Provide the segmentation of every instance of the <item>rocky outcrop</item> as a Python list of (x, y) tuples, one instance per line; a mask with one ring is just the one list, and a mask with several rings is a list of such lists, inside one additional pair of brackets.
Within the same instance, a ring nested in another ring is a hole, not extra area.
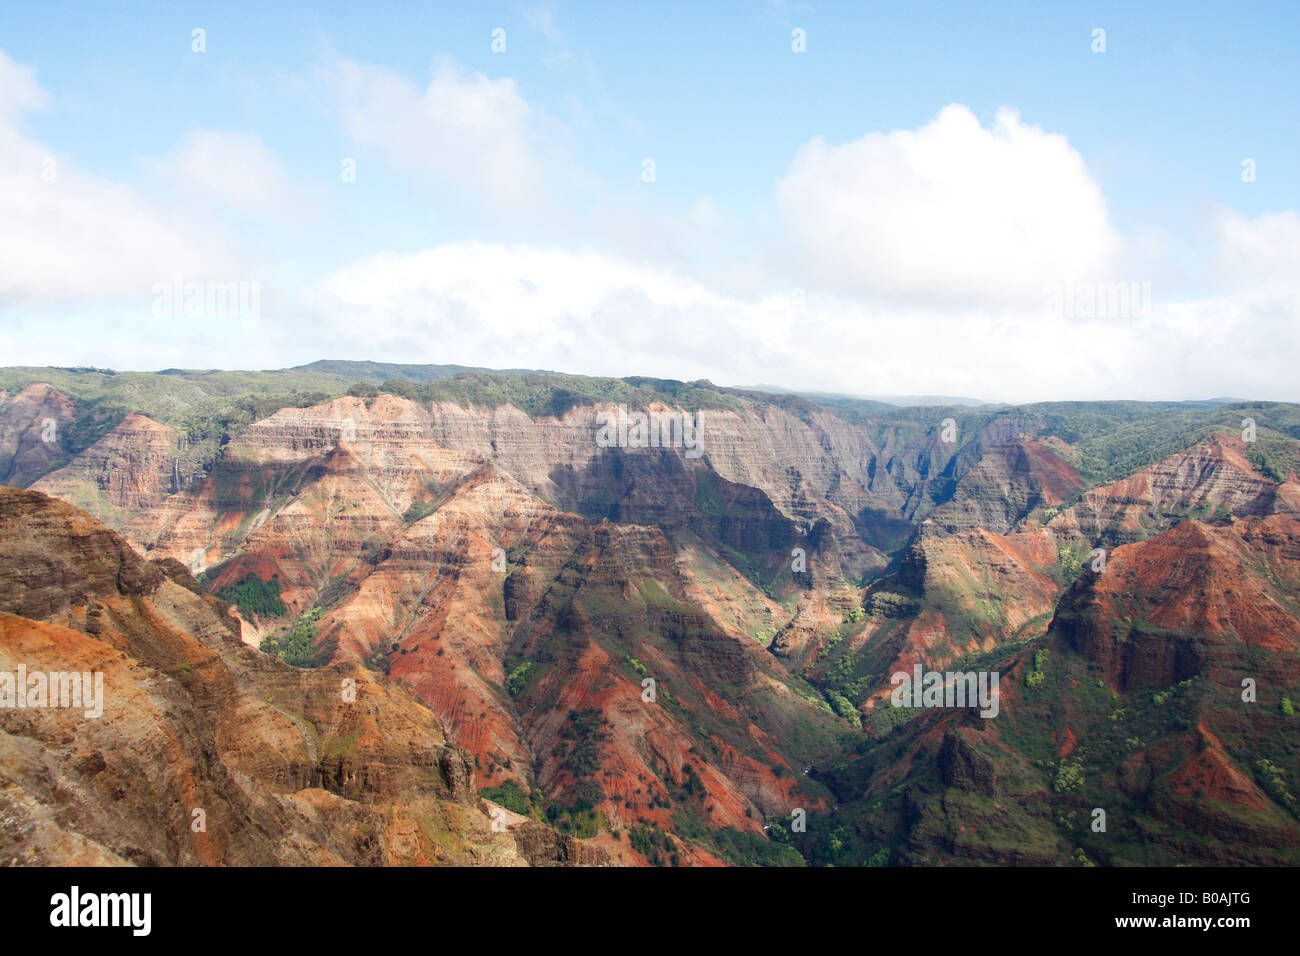
[(0, 501), (0, 672), (85, 672), (103, 675), (102, 715), (88, 717), (83, 707), (0, 708), (0, 801), (6, 825), (0, 838), (0, 858), (9, 863), (273, 865), (298, 864), (524, 864), (527, 860), (510, 835), (496, 832), (477, 802), (471, 759), (448, 739), (435, 717), (403, 691), (353, 663), (304, 672), (241, 645), (236, 625), (218, 601), (204, 595), (182, 566), (145, 561), (114, 534), (76, 509), (37, 493), (2, 489)]
[[(818, 801), (817, 794), (795, 797), (801, 779), (794, 769), (830, 742), (836, 720), (789, 686), (789, 674), (763, 650), (762, 631), (774, 632), (784, 611), (714, 548), (774, 566), (788, 561), (796, 525), (759, 490), (729, 483), (707, 468), (660, 450), (601, 449), (582, 475), (556, 472), (550, 494), (591, 511), (586, 517), (558, 509), (504, 468), (510, 454), (480, 456), (477, 444), (462, 436), (463, 450), (448, 450), (426, 411), (402, 398), (345, 399), (312, 409), (287, 409), (249, 428), (229, 445), (201, 487), (180, 492), (128, 528), (137, 541), (154, 543), (148, 554), (180, 559), (194, 570), (210, 569), (208, 586), (219, 593), (255, 579), (275, 588), (286, 609), (279, 621), (242, 606), (239, 616), (262, 634), (319, 606), (317, 661), (358, 662), (383, 669), (432, 709), (471, 756), (483, 786), (511, 780), (540, 789), (560, 807), (573, 807), (599, 793), (598, 807), (613, 827), (623, 820), (669, 824), (685, 793), (706, 824), (760, 832), (763, 815)], [(565, 738), (570, 712), (599, 712), (610, 734), (593, 767), (571, 756), (576, 743)], [(642, 701), (644, 676), (653, 676), (669, 704)], [(619, 523), (597, 520), (600, 495), (605, 494)], [(692, 594), (719, 608), (720, 621), (692, 607)], [(683, 561), (683, 553), (707, 556), (704, 561)], [(816, 730), (792, 736), (795, 725)]]
[[(198, 481), (176, 481), (168, 430), (136, 415), (38, 486), (94, 510), (157, 561), (132, 564), (94, 522), (61, 531), (94, 559), (22, 552), (2, 590), (25, 620), (90, 636), (151, 667), (211, 671), (204, 657), (161, 652), (151, 629), (181, 613), (183, 634), (209, 633), (232, 680), (290, 722), (247, 704), (271, 730), (249, 734), (249, 759), (222, 756), (235, 780), (271, 781), (302, 847), (325, 838), (303, 819), (363, 821), (357, 808), (401, 805), (427, 773), (445, 823), (482, 787), (502, 786), (566, 834), (517, 821), (511, 838), (519, 860), (545, 860), (646, 862), (625, 836), (632, 828), (662, 827), (676, 860), (718, 863), (708, 837), (670, 835), (686, 818), (694, 835), (719, 827), (760, 840), (765, 818), (833, 806), (820, 781), (834, 780), (836, 800), (866, 807), (848, 829), (877, 836), (896, 862), (1050, 863), (1073, 858), (1082, 834), (1057, 818), (1076, 813), (1073, 760), (1101, 800), (1122, 799), (1148, 845), (1173, 853), (1161, 821), (1233, 837), (1236, 810), (1261, 815), (1239, 854), (1205, 849), (1203, 860), (1264, 860), (1260, 834), (1286, 848), (1289, 781), (1260, 766), (1258, 744), (1286, 728), (1184, 699), (1215, 681), (1239, 681), (1246, 660), (1277, 698), (1294, 675), (1295, 518), (1300, 517), (1300, 484), (1266, 479), (1233, 436), (1216, 436), (1120, 481), (1084, 491), (1080, 462), (1097, 467), (1092, 421), (1074, 449), (1046, 427), (1061, 415), (1014, 410), (973, 413), (970, 434), (946, 441), (938, 410), (902, 410), (874, 420), (817, 404), (721, 390), (699, 414), (701, 449), (600, 447), (595, 416), (615, 406), (552, 402), (550, 414), (380, 395), (280, 410), (234, 435)], [(1004, 673), (1003, 717), (991, 722), (965, 714), (898, 715), (888, 708), (890, 673), (949, 666), (963, 660)], [(383, 707), (416, 708), (440, 728), (436, 746), (397, 734), (409, 760), (386, 748), (368, 722), (343, 723), (322, 674), (366, 680)], [(313, 668), (249, 677), (236, 644), (296, 623), (315, 632)], [(205, 591), (248, 596), (235, 622), (214, 602), (206, 624), (160, 601), (196, 609)], [(832, 776), (820, 770), (852, 725), (864, 736)], [(1149, 702), (1168, 693), (1180, 709), (1165, 725), (1151, 716)], [(1118, 701), (1140, 701), (1141, 727), (1123, 723)], [(1198, 806), (1198, 774), (1220, 805)], [(1129, 847), (1109, 851), (1120, 863), (1144, 861)], [(1089, 567), (1095, 547), (1107, 549), (1105, 572)], [(46, 534), (29, 515), (18, 536)]]
[[(1214, 524), (1187, 520), (1151, 539), (1117, 547), (1100, 573), (1086, 570), (1061, 599), (1046, 637), (984, 660), (983, 667), (1001, 672), (1000, 713), (987, 721), (964, 709), (932, 709), (911, 717), (901, 729), (867, 745), (827, 779), (846, 804), (837, 824), (866, 834), (863, 859), (878, 846), (894, 863), (923, 864), (957, 861), (1005, 864), (1292, 865), (1300, 859), (1300, 780), (1295, 769), (1300, 749), (1290, 700), (1300, 682), (1300, 520), (1280, 513)], [(1107, 829), (1094, 829), (1098, 808), (1106, 812)]]
[(957, 483), (952, 497), (933, 511), (928, 519), (951, 532), (979, 528), (998, 534), (1007, 534), (1034, 509), (1041, 506), (1058, 506), (1083, 487), (1084, 482), (1072, 465), (1060, 453), (1059, 444), (1020, 436), (1008, 442), (992, 445), (966, 470)]
[(601, 848), (556, 831), (536, 821), (528, 820), (509, 830), (521, 853), (533, 866), (612, 866), (608, 853)]
[(1232, 436), (1217, 434), (1211, 438), (1117, 482), (1087, 490), (1079, 502), (1051, 519), (1047, 526), (1060, 536), (1078, 536), (1099, 546), (1110, 546), (1145, 539), (1190, 516), (1203, 519), (1227, 516), (1260, 516), (1272, 513), (1279, 496), (1279, 484), (1260, 475), (1245, 457), (1246, 445)]
[(189, 465), (182, 472), (181, 459), (177, 456), (179, 436), (175, 430), (141, 415), (131, 414), (68, 465), (46, 475), (31, 485), (32, 489), (63, 499), (116, 528), (125, 528), (134, 517), (151, 512), (160, 507), (166, 497), (182, 489), (192, 475)]
[(69, 459), (66, 430), (76, 417), (73, 401), (47, 384), (35, 383), (22, 388), (17, 393), (0, 398), (0, 485), (23, 487)]
[(1300, 521), (1286, 514), (1239, 520), (1227, 526), (1212, 526), (1189, 520), (1140, 545), (1125, 545), (1112, 551), (1102, 574), (1087, 573), (1062, 600), (1052, 627), (1081, 657), (1098, 666), (1108, 685), (1122, 691), (1170, 685), (1200, 674), (1220, 682), (1249, 673), (1286, 686), (1300, 681), (1300, 623), (1293, 604), (1300, 573)]
[(942, 667), (962, 657), (991, 650), (1003, 642), (1031, 639), (1046, 633), (1061, 585), (1053, 575), (1058, 560), (1057, 539), (1043, 530), (1002, 535), (978, 528), (954, 534), (939, 533), (927, 520), (903, 555), (897, 572), (872, 584), (865, 592), (861, 630), (848, 638), (843, 647), (820, 662), (814, 673), (830, 672), (845, 654), (857, 662), (855, 668), (880, 677), (871, 695), (877, 702), (889, 699), (888, 675), (920, 663), (927, 667)]

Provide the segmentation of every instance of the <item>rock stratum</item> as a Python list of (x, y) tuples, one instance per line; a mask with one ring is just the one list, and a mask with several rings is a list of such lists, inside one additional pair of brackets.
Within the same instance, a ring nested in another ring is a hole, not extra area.
[[(1299, 410), (1289, 405), (1215, 409), (1089, 402), (979, 411), (881, 410), (636, 379), (647, 413), (693, 413), (704, 438), (699, 457), (678, 448), (601, 447), (598, 418), (626, 402), (624, 386), (503, 375), (488, 384), (524, 398), (474, 401), (398, 383), (281, 407), (215, 434), (170, 411), (184, 394), (88, 428), (86, 405), (39, 382), (0, 399), (12, 445), (0, 441), (0, 465), (34, 489), (70, 502), (57, 519), (14, 518), (12, 552), (1, 551), (6, 635), (24, 649), (55, 638), (22, 628), (61, 628), (156, 670), (149, 694), (178, 682), (189, 708), (140, 696), (141, 728), (155, 779), (186, 794), (106, 815), (92, 834), (67, 809), (92, 782), (70, 775), (98, 763), (77, 744), (52, 783), (32, 769), (9, 785), (39, 841), (15, 844), (14, 859), (51, 845), (133, 862), (277, 863), (974, 864), (1291, 863), (1298, 845), (1300, 774), (1292, 703), (1300, 693)], [(915, 668), (1000, 673), (1000, 714), (986, 721), (965, 708), (893, 707), (890, 675)], [(192, 792), (228, 808), (206, 842), (191, 839), (180, 812)], [(345, 720), (330, 697), (346, 677), (365, 687), (371, 706)], [(66, 419), (70, 444), (32, 446), (32, 415)], [(229, 715), (197, 673), (239, 688), (250, 697)], [(295, 835), (279, 850), (257, 843), (264, 814)], [(68, 563), (60, 536), (118, 555)], [(80, 725), (58, 725), (40, 747), (70, 747)], [(216, 751), (179, 739), (198, 719)], [(1235, 426), (1247, 413), (1263, 423), (1260, 441)], [(49, 511), (9, 491), (10, 510)], [(367, 835), (364, 845), (342, 842), (333, 827)], [(163, 652), (153, 630), (162, 627), (179, 643)], [(807, 815), (806, 832), (789, 827), (796, 809)], [(1106, 811), (1107, 830), (1092, 830), (1095, 809)]]
[(609, 862), (605, 853), (555, 833), (550, 840), (497, 825), (477, 795), (471, 756), (449, 739), (436, 717), (400, 688), (351, 662), (315, 670), (300, 670), (242, 644), (237, 621), (177, 561), (146, 561), (118, 536), (84, 513), (42, 494), (0, 487), (0, 672), (102, 674), (101, 714), (74, 707), (0, 707), (0, 860), (13, 865), (526, 865), (531, 862)]

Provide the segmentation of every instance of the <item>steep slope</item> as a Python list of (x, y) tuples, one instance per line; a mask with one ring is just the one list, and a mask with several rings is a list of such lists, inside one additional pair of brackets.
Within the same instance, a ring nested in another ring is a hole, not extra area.
[(1059, 506), (1083, 488), (1084, 481), (1067, 459), (1071, 449), (1058, 439), (1039, 440), (1025, 433), (1004, 441), (990, 442), (964, 449), (961, 457), (978, 457), (959, 477), (952, 497), (934, 510), (928, 518), (950, 533), (979, 527), (998, 534), (1006, 534), (1037, 507)]
[(1273, 511), (1279, 483), (1260, 475), (1246, 457), (1247, 445), (1238, 438), (1218, 432), (1203, 442), (1119, 481), (1084, 492), (1078, 502), (1051, 519), (1047, 525), (1060, 536), (1075, 535), (1103, 547), (1138, 540), (1156, 534), (1188, 516), (1211, 519), (1217, 516), (1265, 515)]
[(75, 418), (74, 404), (70, 398), (45, 383), (32, 383), (11, 394), (0, 391), (0, 485), (23, 486), (68, 460), (66, 437), (67, 428)]
[[(331, 864), (526, 863), (527, 857), (509, 832), (496, 832), (476, 797), (472, 763), (465, 752), (448, 741), (436, 718), (402, 691), (351, 663), (316, 671), (300, 671), (239, 644), (237, 623), (175, 562), (146, 562), (115, 534), (83, 513), (41, 494), (5, 488), (0, 490), (0, 672), (85, 672), (103, 675), (102, 716), (88, 716), (84, 708), (48, 707), (0, 708), (0, 802), (5, 820), (0, 855), (7, 862), (46, 864)], [(570, 858), (604, 859), (597, 851), (570, 848)]]
[[(761, 842), (764, 816), (819, 804), (819, 787), (809, 788), (797, 769), (830, 749), (838, 722), (807, 686), (797, 685), (755, 637), (775, 631), (785, 611), (711, 548), (723, 547), (775, 568), (788, 558), (792, 524), (755, 489), (732, 486), (709, 470), (684, 466), (669, 449), (598, 449), (616, 465), (588, 470), (588, 476), (609, 473), (618, 518), (662, 521), (663, 527), (594, 521), (558, 509), (475, 452), (450, 451), (429, 440), (421, 408), (402, 398), (342, 399), (323, 410), (287, 410), (251, 427), (230, 446), (201, 486), (172, 496), (141, 537), (155, 536), (157, 553), (211, 563), (208, 586), (239, 604), (239, 616), (260, 636), (291, 624), (310, 636), (312, 662), (360, 661), (407, 685), (445, 721), (455, 740), (471, 752), (485, 786), (509, 782), (540, 794), (536, 811), (577, 832), (618, 832), (629, 826), (671, 828), (679, 814), (697, 816), (704, 846), (718, 827), (744, 833)], [(677, 844), (675, 852), (685, 861), (706, 862), (702, 847)], [(590, 732), (575, 740), (571, 714), (583, 714)], [(658, 698), (642, 701), (644, 678), (657, 681)], [(720, 623), (693, 605), (695, 599), (719, 609)]]
[[(1300, 744), (1289, 703), (1300, 693), (1300, 522), (1289, 515), (1277, 514), (1212, 526), (1189, 520), (1150, 540), (1116, 548), (1102, 573), (1086, 572), (1061, 599), (1048, 636), (1026, 648), (966, 663), (1001, 672), (1001, 713), (986, 720), (965, 709), (924, 710), (877, 740), (866, 742), (827, 774), (827, 783), (850, 804), (808, 852), (827, 861), (874, 858), (900, 863), (932, 863), (950, 859), (990, 863), (1293, 864), (1300, 860)], [(1249, 699), (1242, 682), (1253, 680), (1256, 696)]]
[[(850, 609), (835, 633), (823, 627), (807, 633), (797, 618), (777, 637), (776, 651), (793, 659), (802, 672), (862, 707), (864, 717), (889, 694), (887, 675), (920, 663), (940, 667), (969, 654), (991, 651), (997, 644), (1030, 641), (1045, 634), (1057, 598), (1080, 573), (1103, 559), (1096, 548), (1111, 549), (1116, 542), (1141, 540), (1183, 519), (1292, 513), (1299, 486), (1262, 477), (1244, 456), (1242, 442), (1217, 434), (1126, 479), (1077, 494), (1078, 501), (1068, 505), (1061, 497), (1078, 479), (1067, 462), (1041, 447), (1050, 443), (1020, 437), (996, 446), (963, 475), (952, 498), (921, 523), (893, 570), (866, 588), (860, 610)], [(962, 529), (970, 520), (1004, 527), (1005, 515), (1020, 513), (1011, 531), (998, 534), (982, 526)], [(1018, 478), (1003, 467), (1008, 461), (1027, 465)]]
[[(136, 415), (38, 486), (97, 510), (151, 557), (179, 559), (236, 609), (244, 640), (316, 669), (358, 665), (408, 688), (466, 750), (489, 797), (518, 815), (534, 857), (556, 837), (525, 822), (545, 818), (572, 836), (591, 835), (617, 861), (712, 863), (746, 858), (791, 859), (774, 834), (795, 805), (820, 811), (868, 792), (889, 803), (900, 780), (916, 788), (882, 820), (839, 842), (901, 861), (1072, 859), (1060, 821), (1041, 823), (1042, 741), (889, 707), (889, 674), (912, 667), (993, 666), (1042, 675), (1038, 650), (1054, 659), (1066, 618), (1048, 635), (1059, 601), (1091, 576), (1092, 550), (1152, 541), (1192, 517), (1216, 533), (1233, 519), (1300, 514), (1300, 483), (1274, 480), (1292, 467), (1288, 419), (1278, 417), (1267, 456), (1222, 433), (1113, 482), (1115, 461), (1148, 462), (1180, 435), (1157, 433), (1160, 421), (1196, 424), (1195, 411), (1079, 402), (1067, 409), (862, 410), (669, 382), (472, 375), (381, 393), (373, 386), (318, 405), (303, 400), (242, 426), (203, 432), (222, 449), (193, 482), (174, 481), (179, 435)], [(703, 441), (698, 459), (677, 448), (603, 448), (596, 415), (612, 411), (630, 389), (652, 413), (697, 412)], [(1202, 624), (1183, 620), (1105, 663), (1095, 634), (1068, 654), (1138, 682), (1107, 688), (1125, 696), (1149, 691), (1144, 675), (1191, 667), (1182, 630)], [(1011, 784), (997, 841), (984, 846), (956, 823), (974, 798), (1004, 778)], [(1210, 728), (1193, 750), (1227, 780), (1235, 738)], [(1225, 547), (1207, 547), (1204, 574), (1227, 592), (1232, 574), (1254, 573)], [(861, 727), (863, 755), (825, 775), (839, 736)], [(1157, 592), (1143, 608), (1106, 604), (1095, 616), (1161, 614), (1173, 598)], [(1066, 750), (1096, 728), (1053, 724)], [(1037, 694), (1042, 677), (1008, 690), (1008, 702)], [(1174, 774), (1186, 741), (1158, 751)], [(1089, 715), (1092, 672), (1077, 693)], [(822, 860), (837, 854), (815, 843), (802, 848)], [(949, 805), (936, 811), (927, 796), (939, 791)]]
[(68, 465), (49, 473), (30, 485), (31, 489), (63, 499), (115, 527), (124, 527), (134, 515), (156, 510), (166, 497), (178, 491), (193, 477), (188, 468), (182, 473), (180, 459), (173, 453), (179, 449), (181, 438), (175, 430), (141, 415), (131, 414)]

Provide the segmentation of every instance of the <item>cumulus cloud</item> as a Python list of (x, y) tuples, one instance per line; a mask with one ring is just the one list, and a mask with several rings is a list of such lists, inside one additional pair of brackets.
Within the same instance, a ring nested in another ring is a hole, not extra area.
[[(1165, 241), (1124, 242), (1109, 222), (1104, 198), (1066, 138), (1026, 125), (1014, 111), (1002, 110), (986, 129), (967, 108), (953, 105), (916, 130), (875, 133), (837, 147), (817, 138), (799, 150), (774, 194), (797, 255), (793, 262), (751, 235), (732, 204), (722, 210), (707, 196), (678, 212), (600, 202), (609, 222), (582, 234), (588, 245), (560, 244), (574, 223), (546, 217), (551, 244), (451, 241), (411, 254), (378, 254), (350, 263), (291, 297), (267, 287), (256, 335), (231, 336), (227, 327), (157, 319), (138, 307), (158, 282), (247, 279), (207, 221), (76, 169), (22, 131), (22, 117), (50, 101), (29, 70), (0, 56), (0, 311), (0, 347), (16, 361), (132, 367), (278, 367), (332, 356), (552, 369), (599, 375), (647, 375), (861, 394), (968, 394), (995, 400), (1210, 397), (1300, 398), (1293, 367), (1300, 356), (1300, 219), (1293, 210), (1248, 217), (1226, 208), (1203, 218), (1206, 238), (1184, 238), (1206, 291), (1196, 300), (1176, 301), (1154, 288), (1151, 307), (1130, 317), (1065, 315), (1045, 308), (1045, 289), (1080, 281), (1142, 279), (1167, 252)], [(441, 64), (425, 89), (381, 68), (337, 60), (326, 71), (343, 124), (355, 139), (419, 181), (509, 211), (566, 203), (539, 117), (513, 83)], [(188, 195), (201, 194), (246, 214), (292, 219), (299, 211), (289, 175), (257, 135), (196, 130), (150, 169)], [(33, 310), (15, 304), (60, 308), (59, 336), (40, 338)], [(594, 235), (618, 236), (629, 237), (590, 248)]]
[(510, 78), (492, 79), (482, 74), (466, 72), (446, 60), (436, 65), (428, 87), (421, 89), (390, 69), (341, 59), (322, 71), (322, 76), (335, 95), (343, 127), (359, 145), (377, 150), (393, 167), (425, 179), (433, 186), (473, 192), (476, 201), (502, 209), (535, 204), (543, 194), (536, 115)]
[(26, 65), (16, 63), (0, 49), (0, 117), (13, 118), (24, 112), (45, 107), (49, 101), (49, 94), (41, 88), (36, 80), (34, 70)]
[(1300, 289), (1300, 218), (1294, 210), (1264, 213), (1252, 219), (1230, 209), (1222, 209), (1216, 220), (1214, 260), (1210, 271), (1220, 284), (1238, 290), (1249, 288), (1267, 294), (1296, 296)]
[(950, 105), (920, 129), (870, 134), (852, 142), (834, 146), (819, 137), (802, 148), (776, 189), (781, 210), (802, 248), (811, 278), (835, 288), (894, 301), (941, 304), (1024, 305), (1042, 301), (1047, 284), (1115, 278), (1121, 239), (1109, 223), (1105, 199), (1079, 155), (1063, 137), (1023, 123), (1015, 110), (999, 109), (991, 127), (985, 129), (967, 106)]
[(1125, 398), (1211, 397), (1210, 393), (1295, 399), (1293, 364), (1300, 350), (1300, 313), (1293, 302), (1244, 293), (1187, 303), (1161, 303), (1125, 321), (1079, 319), (1047, 314), (1041, 308), (961, 307), (873, 302), (854, 295), (815, 291), (732, 296), (676, 273), (596, 252), (568, 252), (525, 246), (471, 242), (446, 244), (410, 256), (383, 256), (352, 264), (321, 284), (310, 296), (315, 345), (391, 361), (423, 359), (495, 367), (549, 368), (592, 374), (647, 374), (689, 379), (704, 376), (723, 383), (775, 382), (797, 388), (863, 394), (915, 393), (966, 394), (1007, 401)]
[(198, 280), (235, 275), (233, 261), (221, 245), (180, 224), (174, 210), (157, 209), (128, 188), (85, 174), (21, 131), (21, 112), (48, 101), (49, 96), (34, 83), (30, 70), (13, 62), (0, 50), (0, 180), (6, 185), (0, 191), (0, 307), (26, 302), (38, 305), (149, 297), (152, 287), (179, 274)]
[(595, 374), (638, 374), (648, 369), (680, 376), (714, 365), (719, 351), (761, 348), (762, 329), (748, 322), (732, 300), (666, 270), (596, 252), (573, 252), (504, 243), (464, 242), (438, 246), (410, 256), (381, 256), (348, 266), (319, 285), (308, 297), (327, 327), (341, 329), (345, 335), (364, 327), (368, 346), (377, 349), (413, 349), (424, 355), (464, 356), (453, 361), (502, 367), (576, 368)]
[(181, 147), (161, 161), (146, 161), (145, 167), (158, 176), (171, 180), (187, 197), (205, 197), (213, 199), (244, 215), (277, 220), (290, 225), (300, 225), (317, 214), (314, 205), (309, 198), (294, 187), (278, 159), (256, 134), (195, 129), (188, 133)]

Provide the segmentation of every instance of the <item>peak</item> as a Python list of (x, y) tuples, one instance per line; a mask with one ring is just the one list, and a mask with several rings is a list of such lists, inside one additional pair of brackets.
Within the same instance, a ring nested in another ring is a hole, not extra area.
[(128, 413), (114, 430), (159, 431), (173, 434), (174, 429), (141, 413)]
[(18, 396), (30, 400), (44, 397), (52, 394), (67, 398), (50, 384), (42, 382), (37, 382), (25, 386), (18, 392)]

